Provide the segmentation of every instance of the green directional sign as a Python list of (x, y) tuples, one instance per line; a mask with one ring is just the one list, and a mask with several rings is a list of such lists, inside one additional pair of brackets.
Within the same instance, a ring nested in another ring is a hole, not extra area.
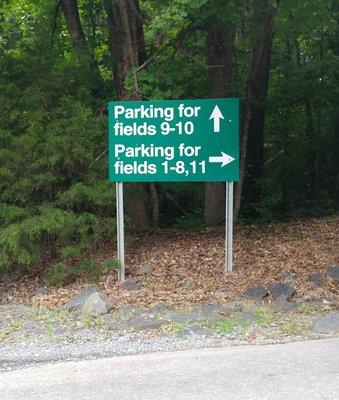
[(168, 182), (191, 181), (201, 182), (238, 181), (239, 177), (239, 99), (231, 98), (229, 99), (211, 99), (137, 102), (112, 102), (108, 103), (109, 120), (109, 180), (115, 182)]

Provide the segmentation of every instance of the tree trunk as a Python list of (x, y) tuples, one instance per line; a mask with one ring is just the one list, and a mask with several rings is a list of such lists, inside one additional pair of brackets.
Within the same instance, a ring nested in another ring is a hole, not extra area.
[(99, 82), (100, 78), (100, 73), (96, 62), (88, 47), (87, 41), (81, 24), (78, 7), (77, 0), (60, 0), (60, 4), (64, 15), (66, 24), (71, 40), (74, 49), (77, 54), (79, 62), (89, 73), (88, 80), (89, 86), (93, 96), (97, 96), (99, 92), (100, 88)]
[[(138, 26), (141, 22), (136, 18), (141, 18), (140, 13), (139, 4), (137, 0), (105, 0), (105, 4), (109, 34), (109, 47), (113, 61), (113, 72), (117, 97), (120, 100), (129, 100), (140, 99), (140, 94), (136, 77), (134, 89), (131, 93), (125, 86), (125, 79), (127, 75), (132, 69), (138, 65), (138, 58), (139, 58), (137, 41), (134, 39), (142, 32)], [(126, 184), (126, 211), (131, 221), (132, 228), (136, 230), (144, 230), (150, 225), (149, 211), (150, 207), (149, 194), (147, 190), (147, 185), (138, 183), (139, 184)]]
[(80, 20), (77, 2), (76, 0), (60, 0), (61, 7), (64, 15), (68, 31), (70, 35), (72, 42), (73, 46), (77, 51), (82, 52), (87, 52), (87, 45), (85, 36), (82, 27)]
[[(316, 164), (317, 156), (316, 140), (317, 135), (313, 120), (313, 116), (312, 105), (308, 97), (309, 96), (304, 95), (302, 100), (302, 104), (304, 109), (306, 122), (305, 125), (305, 133), (304, 137), (308, 142), (310, 149), (309, 154), (305, 153), (306, 161), (308, 166), (308, 170), (312, 172), (310, 178), (310, 187), (311, 189), (309, 194), (311, 198), (316, 197), (317, 189), (317, 162)], [(300, 69), (302, 66), (302, 62), (300, 52), (299, 43), (296, 37), (293, 44), (294, 54), (294, 65), (296, 69)]]
[[(209, 72), (210, 94), (212, 98), (221, 98), (229, 96), (229, 89), (232, 73), (232, 69), (234, 42), (235, 36), (233, 26), (228, 22), (219, 21), (217, 25), (212, 28), (207, 30), (207, 36), (206, 40), (208, 56)], [(204, 209), (205, 225), (210, 226), (216, 225), (224, 220), (225, 216), (225, 183), (221, 182), (209, 182), (205, 184), (205, 204)], [(223, 1), (226, 7), (227, 2)]]
[(158, 198), (157, 187), (155, 183), (149, 183), (149, 185), (148, 185), (151, 197), (152, 211), (151, 216), (152, 214), (152, 219), (151, 223), (153, 228), (157, 228), (159, 225), (159, 214), (160, 216), (159, 207), (159, 200)]
[[(262, 176), (263, 168), (263, 134), (264, 122), (268, 84), (274, 20), (275, 19), (276, 9), (270, 6), (266, 0), (257, 0), (257, 6), (253, 16), (253, 32), (258, 32), (258, 38), (254, 43), (252, 48), (251, 59), (250, 74), (247, 86), (247, 101), (245, 113), (242, 124), (241, 139), (240, 178), (236, 189), (235, 208), (235, 221), (237, 221), (240, 209), (242, 192), (244, 187), (245, 196), (247, 201), (253, 205), (259, 203), (261, 196), (261, 192), (259, 182)], [(247, 174), (245, 179), (245, 169)]]
[[(333, 123), (333, 149), (336, 149), (334, 155), (334, 159), (335, 165), (339, 165), (339, 104), (337, 100), (334, 100), (333, 105), (332, 119)], [(337, 39), (339, 36), (339, 25), (337, 22), (335, 31), (329, 40), (330, 47), (333, 53), (337, 58), (339, 55), (339, 42)], [(333, 194), (334, 200), (339, 204), (339, 171), (334, 172), (335, 178), (334, 176)], [(337, 1), (333, 0), (331, 3), (333, 12), (337, 20), (339, 16), (339, 5)], [(339, 72), (337, 68), (335, 76), (335, 80), (339, 82)]]

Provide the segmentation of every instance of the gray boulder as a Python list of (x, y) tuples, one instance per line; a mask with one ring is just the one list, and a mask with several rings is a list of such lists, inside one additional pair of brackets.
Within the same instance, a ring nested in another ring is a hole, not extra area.
[(286, 274), (283, 274), (281, 278), (282, 282), (287, 283), (292, 283), (295, 279), (294, 275), (293, 275), (289, 273), (284, 273)]
[(141, 315), (134, 317), (131, 318), (126, 321), (125, 322), (125, 326), (130, 329), (137, 330), (159, 329), (162, 325), (166, 324), (166, 320), (157, 317), (157, 316), (150, 315), (144, 314), (146, 315)]
[(254, 287), (250, 287), (243, 292), (243, 294), (246, 298), (247, 297), (255, 299), (262, 299), (266, 297), (269, 293), (267, 289), (263, 287), (259, 286), (252, 286)]
[(307, 306), (313, 308), (322, 308), (324, 305), (324, 298), (313, 298), (315, 299), (304, 300), (300, 300), (295, 303), (298, 308), (305, 306)]
[(145, 275), (149, 275), (153, 274), (154, 270), (154, 267), (151, 265), (147, 264), (139, 267), (136, 272), (136, 275), (140, 276)]
[(201, 303), (197, 305), (192, 308), (192, 312), (197, 314), (198, 316), (202, 321), (217, 322), (222, 318), (220, 314), (218, 313), (223, 312), (227, 309), (226, 308), (222, 306), (213, 305)]
[(156, 303), (151, 309), (151, 311), (152, 313), (161, 315), (166, 313), (169, 312), (174, 311), (174, 307), (172, 305), (165, 303)]
[(18, 276), (14, 275), (15, 274), (10, 274), (6, 272), (2, 274), (0, 278), (0, 283), (9, 284), (13, 284), (17, 282), (18, 280)]
[(268, 289), (270, 293), (275, 300), (279, 298), (283, 299), (288, 300), (296, 294), (296, 292), (295, 288), (289, 285), (282, 283), (278, 283), (269, 286)]
[(329, 268), (328, 267), (327, 274), (329, 276), (337, 282), (339, 282), (339, 266), (333, 266)]
[(298, 308), (298, 303), (291, 303), (286, 299), (285, 295), (282, 295), (275, 299), (275, 304), (277, 309), (281, 311), (290, 310), (292, 310)]
[(121, 283), (121, 287), (126, 290), (130, 291), (135, 290), (139, 290), (141, 287), (142, 286), (141, 283), (138, 278), (131, 278), (133, 279), (128, 279)]
[(170, 322), (172, 322), (182, 324), (186, 324), (194, 322), (198, 322), (203, 320), (202, 316), (198, 315), (197, 313), (186, 311), (177, 311), (172, 313), (167, 317)]
[(41, 286), (37, 288), (36, 289), (34, 293), (34, 294), (38, 296), (46, 293), (47, 290), (45, 286)]
[(87, 313), (93, 316), (97, 316), (106, 314), (112, 309), (112, 305), (105, 295), (99, 292), (95, 292), (90, 295), (90, 296), (86, 298), (81, 309), (82, 312)]
[(322, 285), (324, 281), (324, 275), (323, 275), (319, 273), (315, 273), (308, 276), (308, 279), (309, 281), (318, 285)]
[(120, 309), (117, 310), (117, 314), (124, 316), (125, 315), (134, 315), (142, 311), (140, 310), (142, 309), (132, 306), (128, 305), (124, 305), (118, 308)]
[(334, 333), (339, 332), (339, 314), (338, 312), (336, 313), (332, 313), (325, 316), (321, 318), (316, 321), (315, 322), (312, 327), (313, 332), (318, 333)]
[(243, 325), (250, 325), (256, 323), (260, 321), (260, 316), (256, 314), (251, 311), (248, 311), (241, 314), (236, 318), (237, 322)]
[(82, 307), (86, 299), (94, 293), (98, 291), (99, 290), (95, 287), (88, 287), (70, 299), (64, 306), (67, 310), (72, 311), (80, 310)]

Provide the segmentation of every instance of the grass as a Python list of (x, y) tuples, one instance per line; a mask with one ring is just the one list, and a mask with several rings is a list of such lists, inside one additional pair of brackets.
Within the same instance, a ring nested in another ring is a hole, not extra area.
[(171, 330), (175, 333), (179, 335), (181, 335), (186, 327), (187, 327), (187, 324), (175, 322), (171, 322), (170, 327), (171, 325)]
[(229, 333), (235, 330), (239, 325), (240, 324), (236, 321), (232, 319), (230, 319), (228, 320), (222, 321), (218, 323), (217, 322), (216, 328), (217, 332), (222, 334)]
[(263, 327), (268, 327), (272, 324), (273, 318), (276, 312), (273, 308), (269, 307), (257, 307), (251, 310), (256, 317), (257, 315), (258, 319), (258, 324)]
[(302, 330), (302, 328), (300, 324), (299, 324), (295, 321), (291, 321), (285, 325), (282, 326), (281, 329), (284, 333), (289, 334), (296, 334), (301, 332)]
[(46, 319), (42, 319), (41, 321), (43, 326), (46, 331), (49, 338), (52, 339), (55, 337), (54, 330), (54, 323), (50, 320)]
[(312, 314), (316, 312), (317, 310), (316, 308), (311, 306), (306, 303), (301, 303), (298, 308), (298, 312), (304, 314)]
[(161, 326), (160, 330), (163, 331), (167, 332), (170, 331), (178, 335), (182, 335), (184, 330), (188, 326), (187, 323), (171, 322), (167, 323), (169, 324), (165, 324)]
[(101, 327), (102, 325), (102, 321), (99, 316), (94, 316), (90, 314), (90, 310), (86, 311), (83, 311), (81, 314), (81, 321), (82, 325), (84, 328), (93, 327)]

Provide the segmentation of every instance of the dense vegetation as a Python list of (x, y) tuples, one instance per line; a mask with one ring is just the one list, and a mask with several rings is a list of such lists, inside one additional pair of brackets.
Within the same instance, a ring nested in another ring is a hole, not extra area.
[[(242, 178), (237, 191), (235, 208), (238, 221), (272, 221), (277, 219), (331, 214), (336, 211), (339, 188), (338, 161), (339, 138), (338, 131), (338, 3), (334, 0), (118, 0), (1, 0), (0, 9), (0, 269), (14, 268), (25, 272), (40, 265), (50, 265), (45, 272), (47, 278), (69, 273), (71, 266), (77, 266), (70, 276), (74, 276), (91, 267), (87, 257), (115, 233), (115, 186), (107, 182), (106, 103), (115, 99), (165, 99), (238, 96), (241, 102)], [(152, 184), (127, 186), (129, 224), (137, 229), (169, 225), (186, 228), (222, 223), (224, 189), (222, 184)]]

